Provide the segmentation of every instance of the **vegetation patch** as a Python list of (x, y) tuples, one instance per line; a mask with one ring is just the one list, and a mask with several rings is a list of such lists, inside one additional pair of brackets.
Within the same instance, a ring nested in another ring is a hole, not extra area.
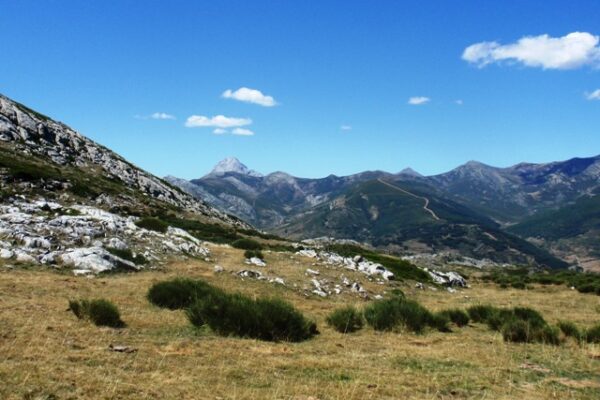
[(232, 246), (239, 249), (247, 250), (251, 250), (255, 251), (260, 250), (264, 247), (260, 243), (252, 239), (246, 238), (240, 238), (242, 239), (235, 240), (232, 244)]
[(422, 333), (428, 326), (443, 332), (449, 330), (448, 325), (449, 320), (446, 316), (432, 313), (417, 302), (400, 297), (395, 297), (390, 299), (376, 301), (366, 307), (364, 311), (364, 316), (367, 322), (373, 329), (381, 331), (389, 331), (400, 328), (417, 333)]
[(177, 278), (170, 280), (156, 283), (151, 286), (146, 296), (149, 302), (161, 308), (166, 308), (171, 310), (184, 309), (189, 307), (197, 301), (204, 298), (211, 293), (220, 292), (220, 289), (214, 287), (203, 281), (184, 278)]
[(364, 320), (362, 313), (354, 307), (348, 306), (333, 311), (326, 319), (327, 323), (337, 331), (341, 333), (353, 333), (363, 328)]
[(168, 229), (168, 224), (161, 220), (157, 218), (153, 217), (144, 217), (134, 222), (138, 227), (158, 232), (165, 233)]
[(464, 310), (458, 309), (448, 309), (439, 313), (447, 316), (450, 322), (454, 323), (456, 326), (461, 327), (468, 325), (470, 318), (468, 314)]
[(559, 328), (550, 326), (538, 311), (525, 307), (517, 307), (510, 309), (497, 308), (489, 305), (477, 305), (468, 309), (469, 315), (473, 321), (487, 324), (490, 329), (501, 332), (504, 340), (509, 342), (526, 343), (534, 342), (557, 345), (560, 343), (559, 332)]
[(283, 341), (298, 342), (308, 339), (317, 333), (316, 326), (313, 322), (308, 320), (290, 304), (282, 300), (276, 299), (259, 299), (255, 300), (238, 293), (230, 294), (219, 291), (210, 292), (205, 298), (197, 300), (186, 312), (189, 320), (195, 327), (200, 327), (206, 324), (216, 333), (223, 336), (233, 336), (251, 338), (269, 341)]
[(258, 258), (262, 260), (264, 260), (264, 256), (261, 250), (246, 250), (244, 253), (244, 257), (247, 259), (254, 258)]
[(511, 287), (518, 289), (524, 289), (528, 288), (530, 284), (553, 285), (565, 285), (574, 288), (582, 293), (590, 293), (600, 295), (600, 274), (594, 273), (585, 273), (566, 270), (557, 271), (553, 270), (538, 272), (534, 272), (525, 267), (516, 267), (518, 268), (506, 269), (499, 271), (495, 271), (483, 277), (483, 280), (493, 282), (504, 288)]
[(97, 299), (89, 300), (84, 299), (80, 300), (69, 300), (69, 309), (80, 319), (88, 319), (98, 326), (106, 326), (116, 328), (121, 328), (125, 326), (125, 324), (122, 320), (117, 307), (111, 302), (105, 299)]

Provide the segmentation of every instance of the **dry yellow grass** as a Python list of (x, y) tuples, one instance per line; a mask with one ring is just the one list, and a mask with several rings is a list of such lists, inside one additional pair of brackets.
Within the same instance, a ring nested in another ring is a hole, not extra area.
[[(349, 294), (323, 299), (302, 295), (306, 267), (315, 268), (310, 260), (283, 254), (267, 253), (267, 275), (284, 276), (289, 288), (268, 283), (241, 279), (229, 273), (215, 275), (212, 268), (216, 262), (232, 272), (243, 268), (241, 251), (217, 246), (212, 248), (215, 262), (193, 261), (175, 262), (158, 271), (113, 275), (90, 279), (42, 269), (0, 269), (0, 399), (143, 399), (433, 399), (448, 398), (503, 399), (600, 398), (600, 345), (576, 345), (572, 340), (558, 347), (535, 344), (506, 344), (498, 334), (476, 324), (450, 333), (429, 332), (423, 335), (399, 333), (378, 333), (369, 328), (352, 335), (340, 335), (325, 325), (324, 318), (334, 308), (347, 303), (362, 305), (365, 301)], [(278, 295), (292, 302), (308, 316), (317, 320), (321, 335), (302, 343), (271, 343), (245, 339), (217, 337), (208, 330), (195, 331), (189, 325), (183, 312), (160, 310), (145, 300), (146, 289), (154, 282), (178, 275), (203, 278), (217, 286), (254, 295)], [(580, 294), (563, 287), (536, 288), (532, 290), (500, 290), (491, 285), (475, 284), (473, 288), (454, 294), (438, 291), (417, 291), (410, 285), (400, 286), (408, 295), (434, 310), (450, 307), (465, 307), (480, 302), (505, 306), (526, 305), (539, 310), (551, 322), (566, 318), (586, 327), (599, 320), (600, 297)], [(67, 309), (67, 299), (105, 297), (118, 305), (128, 326), (121, 330), (96, 327), (87, 322), (77, 320)], [(138, 349), (136, 353), (119, 353), (108, 350), (110, 344), (125, 345)], [(365, 277), (342, 271), (346, 275), (361, 279), (370, 290), (383, 292), (386, 287), (365, 281)], [(324, 277), (339, 278), (341, 271), (316, 265)]]

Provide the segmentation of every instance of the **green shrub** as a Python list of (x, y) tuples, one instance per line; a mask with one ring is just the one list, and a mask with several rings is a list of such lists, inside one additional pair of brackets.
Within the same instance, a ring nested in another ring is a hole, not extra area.
[(79, 319), (83, 319), (85, 316), (85, 311), (84, 311), (80, 301), (74, 300), (69, 300), (69, 310), (72, 311), (75, 316)]
[(239, 249), (248, 250), (260, 250), (262, 249), (262, 245), (258, 242), (252, 239), (246, 238), (240, 238), (242, 239), (235, 240), (232, 244), (232, 246)]
[(228, 294), (221, 292), (211, 292), (205, 297), (194, 303), (186, 312), (189, 320), (196, 327), (206, 324), (219, 335), (245, 337), (269, 341), (287, 341), (296, 342), (308, 339), (316, 333), (316, 325), (307, 319), (289, 303), (276, 299), (263, 299), (253, 300), (241, 294)]
[(118, 309), (112, 302), (104, 299), (95, 299), (93, 300), (82, 300), (78, 301), (72, 300), (69, 301), (69, 309), (80, 319), (86, 318), (90, 320), (97, 326), (106, 326), (116, 328), (120, 328), (125, 326), (125, 324), (121, 319)]
[(511, 310), (507, 309), (497, 309), (492, 312), (484, 322), (488, 325), (489, 328), (493, 330), (500, 331), (503, 325), (508, 322), (514, 319), (514, 315)]
[(388, 299), (374, 302), (365, 308), (364, 312), (364, 316), (368, 324), (376, 330), (385, 331), (389, 331), (401, 327), (407, 330), (417, 333), (421, 333), (427, 327), (431, 327), (443, 331), (448, 331), (447, 325), (448, 321), (444, 316), (436, 316), (424, 307), (415, 301), (397, 297)]
[(577, 339), (575, 340), (579, 340), (583, 339), (582, 333), (579, 329), (573, 322), (569, 321), (561, 321), (558, 323), (558, 327), (566, 337), (571, 337)]
[(508, 320), (502, 325), (501, 330), (504, 341), (525, 343), (530, 341), (531, 329), (530, 325), (525, 321), (514, 318)]
[(451, 332), (451, 329), (449, 327), (450, 322), (450, 318), (448, 314), (442, 312), (438, 313), (433, 313), (429, 322), (429, 325), (434, 328), (441, 332)]
[(560, 338), (559, 334), (560, 332), (559, 328), (546, 325), (542, 327), (537, 327), (533, 329), (532, 337), (532, 341), (547, 344), (556, 345), (560, 345)]
[(394, 329), (398, 324), (398, 304), (404, 300), (398, 298), (393, 298), (391, 299), (376, 301), (367, 306), (364, 310), (364, 316), (367, 323), (374, 329), (380, 331), (388, 331)]
[(168, 224), (161, 220), (157, 218), (153, 217), (144, 217), (136, 221), (136, 225), (141, 228), (156, 231), (161, 233), (165, 233), (168, 228)]
[(159, 307), (173, 310), (186, 308), (190, 306), (198, 300), (206, 296), (210, 293), (221, 291), (203, 281), (184, 278), (176, 278), (171, 280), (156, 283), (152, 285), (148, 291), (147, 296), (149, 302)]
[(442, 311), (442, 314), (444, 314), (448, 316), (449, 320), (457, 326), (460, 327), (466, 326), (469, 323), (470, 319), (468, 314), (464, 311), (460, 309), (450, 309)]
[(600, 324), (598, 324), (586, 330), (585, 335), (585, 340), (589, 343), (600, 343)]
[(354, 307), (348, 306), (333, 311), (326, 319), (327, 323), (340, 333), (351, 333), (360, 330), (363, 326), (364, 322), (362, 314)]
[(467, 312), (471, 320), (478, 323), (486, 322), (490, 315), (498, 309), (490, 305), (475, 305), (468, 308)]
[(258, 299), (255, 304), (257, 308), (260, 324), (260, 333), (257, 338), (270, 341), (282, 341), (298, 342), (309, 338), (315, 334), (316, 326), (313, 322), (308, 320), (291, 304), (280, 299)]
[(246, 250), (244, 253), (244, 257), (247, 259), (253, 258), (254, 257), (264, 260), (264, 256), (262, 252), (259, 250)]

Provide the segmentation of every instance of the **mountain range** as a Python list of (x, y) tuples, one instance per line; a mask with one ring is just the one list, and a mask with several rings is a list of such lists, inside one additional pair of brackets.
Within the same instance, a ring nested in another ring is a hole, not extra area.
[[(234, 215), (259, 228), (293, 238), (328, 236), (362, 241), (392, 252), (457, 250), (464, 255), (489, 258), (498, 262), (525, 263), (533, 261), (564, 267), (565, 262), (595, 265), (600, 245), (593, 240), (600, 225), (596, 196), (600, 190), (600, 156), (588, 158), (575, 158), (565, 161), (538, 164), (524, 163), (500, 169), (473, 160), (444, 174), (424, 176), (410, 169), (395, 173), (371, 171), (340, 177), (333, 175), (318, 179), (298, 178), (284, 172), (276, 172), (266, 175), (251, 170), (234, 157), (223, 160), (208, 175), (188, 181), (169, 176), (166, 180), (221, 210)], [(579, 215), (579, 220), (572, 219), (572, 215)]]

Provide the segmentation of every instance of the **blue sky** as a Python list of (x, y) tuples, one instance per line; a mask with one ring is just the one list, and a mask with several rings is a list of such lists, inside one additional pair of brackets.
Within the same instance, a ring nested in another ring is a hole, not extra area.
[[(522, 161), (540, 162), (600, 154), (600, 99), (600, 59), (597, 41), (600, 30), (600, 4), (596, 1), (311, 1), (134, 1), (0, 0), (0, 92), (67, 124), (155, 174), (194, 178), (204, 175), (220, 159), (233, 155), (261, 173), (283, 170), (298, 176), (317, 177), (378, 169), (394, 172), (409, 166), (424, 174), (440, 173), (472, 159), (503, 167)], [(429, 98), (421, 105), (409, 105), (409, 98)], [(192, 125), (215, 125), (210, 127), (185, 127), (190, 116), (196, 116)], [(235, 94), (239, 88), (250, 88), (259, 92)], [(222, 125), (227, 134), (212, 133)], [(151, 118), (154, 113), (164, 113), (163, 119)], [(536, 37), (528, 42), (517, 42), (527, 36)], [(221, 95), (231, 89), (229, 99)], [(261, 103), (239, 101), (236, 97)], [(226, 119), (211, 119), (222, 114)]]

